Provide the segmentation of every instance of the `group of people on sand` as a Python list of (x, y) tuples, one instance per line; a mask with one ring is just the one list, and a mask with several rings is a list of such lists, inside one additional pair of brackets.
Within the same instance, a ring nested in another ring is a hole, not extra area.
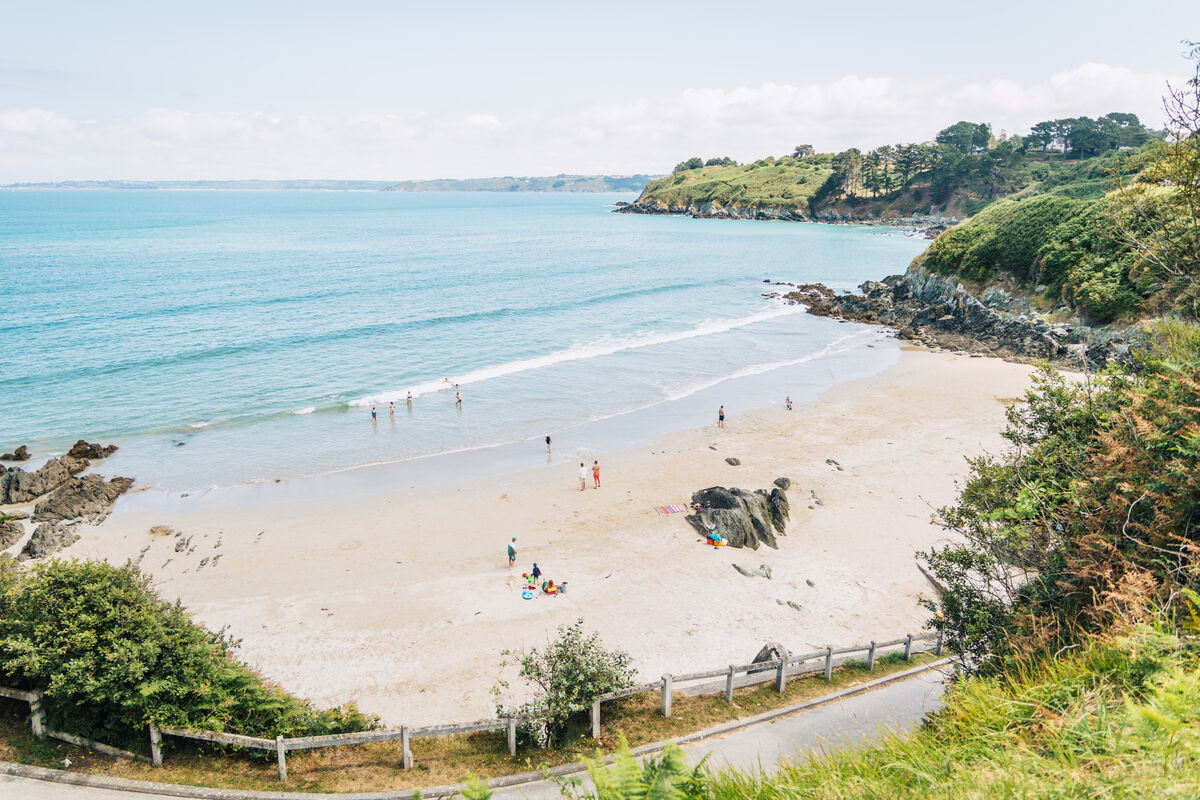
[[(522, 591), (524, 599), (531, 599), (538, 590), (538, 581), (542, 578), (543, 573), (537, 562), (533, 562), (532, 568), (529, 572), (521, 574), (525, 584)], [(567, 585), (565, 581), (560, 584), (556, 584), (553, 579), (547, 578), (541, 581), (540, 589), (543, 594), (554, 596), (565, 593)], [(508, 563), (510, 570), (516, 562), (516, 538), (512, 537), (507, 547)]]
[[(579, 470), (580, 488), (582, 492), (586, 490), (588, 470), (584, 462), (581, 461)], [(591, 469), (591, 473), (593, 480), (595, 489), (600, 488), (600, 468), (597, 460), (594, 460)]]

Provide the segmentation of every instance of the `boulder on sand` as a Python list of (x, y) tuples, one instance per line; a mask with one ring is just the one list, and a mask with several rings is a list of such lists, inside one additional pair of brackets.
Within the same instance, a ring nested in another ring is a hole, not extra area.
[(133, 482), (131, 478), (117, 477), (107, 481), (99, 475), (90, 474), (79, 478), (72, 478), (36, 504), (32, 517), (33, 521), (44, 522), (63, 521), (84, 518), (95, 521), (106, 515), (117, 498), (131, 487)]
[(88, 461), (67, 455), (49, 460), (39, 469), (33, 472), (27, 472), (18, 468), (13, 468), (0, 477), (0, 503), (25, 503), (55, 489), (72, 477), (84, 471), (89, 465)]
[(30, 455), (25, 444), (16, 448), (15, 452), (0, 455), (0, 460), (9, 461), (25, 461), (29, 459)]
[[(756, 549), (762, 544), (778, 549), (774, 532), (782, 533), (787, 511), (786, 497), (778, 487), (770, 494), (762, 490), (751, 492), (735, 488), (711, 487), (692, 494), (692, 502), (707, 507), (684, 518), (704, 537), (712, 533), (719, 534), (724, 542), (731, 547)], [(773, 497), (777, 492), (783, 501)], [(780, 516), (781, 508), (785, 517)]]
[[(788, 648), (777, 642), (767, 642), (760, 650), (751, 663), (755, 664), (762, 663), (776, 662), (790, 658), (791, 654)], [(758, 670), (750, 670), (748, 674), (767, 670), (775, 667), (765, 667)]]
[(36, 527), (29, 541), (18, 556), (18, 560), (24, 560), (47, 557), (75, 543), (81, 537), (61, 522), (45, 522)]
[(103, 459), (116, 451), (119, 448), (113, 444), (103, 446), (98, 443), (90, 443), (80, 438), (72, 447), (67, 455), (72, 457), (93, 460)]

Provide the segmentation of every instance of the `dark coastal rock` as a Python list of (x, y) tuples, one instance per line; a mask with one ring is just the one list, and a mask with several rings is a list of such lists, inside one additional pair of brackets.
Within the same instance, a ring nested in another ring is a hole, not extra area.
[(762, 564), (756, 569), (736, 564), (732, 564), (733, 568), (741, 574), (747, 577), (766, 577), (769, 581), (772, 577), (772, 571), (768, 564)]
[(773, 480), (774, 485), (786, 491), (786, 490), (790, 489), (791, 483), (790, 479), (786, 477), (780, 477)]
[(9, 461), (25, 461), (29, 459), (30, 455), (25, 444), (16, 448), (15, 452), (0, 455), (0, 460)]
[(0, 502), (9, 503), (25, 503), (53, 490), (88, 467), (88, 461), (68, 456), (51, 459), (39, 469), (33, 472), (27, 472), (15, 467), (0, 477)]
[[(760, 650), (751, 662), (752, 664), (776, 662), (785, 660), (791, 657), (790, 650), (780, 643), (776, 642), (767, 642)], [(774, 667), (769, 667), (759, 670), (752, 670), (749, 672), (760, 672)]]
[(771, 491), (768, 497), (768, 506), (771, 513), (771, 521), (778, 535), (786, 535), (785, 527), (790, 515), (789, 503), (784, 488), (778, 487)]
[(119, 496), (128, 490), (133, 482), (131, 478), (117, 477), (107, 481), (100, 476), (91, 474), (78, 478), (72, 478), (36, 504), (32, 517), (35, 522), (50, 522), (83, 519), (94, 522), (106, 516), (112, 505)]
[(0, 550), (7, 549), (16, 543), (24, 534), (24, 529), (21, 523), (16, 518), (0, 518)]
[(98, 443), (90, 443), (80, 438), (66, 454), (72, 457), (93, 460), (103, 459), (116, 451), (119, 448), (113, 444), (103, 446)]
[(726, 205), (714, 200), (695, 201), (687, 203), (666, 203), (654, 197), (643, 197), (633, 203), (613, 209), (615, 213), (626, 213), (680, 215), (698, 218), (811, 222), (811, 217), (806, 213), (797, 209), (751, 205), (742, 206), (735, 204)]
[(62, 522), (44, 522), (37, 527), (17, 558), (21, 561), (47, 557), (75, 543), (81, 537)]
[(868, 281), (860, 285), (861, 294), (837, 295), (824, 287), (804, 286), (782, 296), (788, 302), (804, 304), (810, 314), (885, 325), (898, 329), (898, 337), (931, 346), (1027, 361), (1042, 360), (1061, 361), (1098, 370), (1111, 361), (1128, 363), (1130, 348), (1141, 340), (1140, 329), (1135, 326), (1121, 331), (1109, 327), (1089, 325), (1078, 319), (1069, 324), (1051, 324), (1038, 316), (1030, 302), (1001, 287), (988, 287), (976, 297), (954, 278), (932, 273), (915, 264), (903, 275), (892, 275), (881, 281)]
[(733, 457), (727, 457), (725, 460), (727, 464), (733, 466), (737, 466), (741, 465), (740, 459)]
[(706, 536), (710, 533), (718, 533), (729, 547), (757, 549), (762, 543), (777, 550), (775, 530), (783, 531), (774, 521), (773, 516), (778, 513), (779, 504), (772, 506), (771, 496), (764, 491), (750, 492), (736, 488), (712, 487), (692, 494), (692, 502), (710, 507), (684, 517), (700, 535)]

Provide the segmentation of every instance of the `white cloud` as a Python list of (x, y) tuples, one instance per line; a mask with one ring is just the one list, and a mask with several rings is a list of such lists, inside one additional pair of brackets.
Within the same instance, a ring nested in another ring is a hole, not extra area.
[(672, 97), (599, 102), (566, 112), (550, 108), (522, 116), (500, 116), (480, 110), (445, 118), (419, 111), (409, 114), (364, 114), (342, 117), (153, 109), (124, 119), (76, 119), (56, 111), (33, 108), (0, 110), (0, 182), (96, 178), (189, 179), (318, 177), (391, 179), (570, 172), (662, 172), (690, 155), (729, 155), (742, 160), (787, 152), (797, 143), (809, 142), (824, 150), (928, 139), (940, 128), (959, 119), (992, 122), (997, 131), (1022, 132), (1039, 119), (1132, 110), (1149, 125), (1161, 125), (1160, 99), (1167, 76), (1089, 62), (1030, 85), (1003, 79), (962, 83), (948, 77), (919, 81), (849, 75), (827, 84), (766, 84), (756, 87), (686, 89)]

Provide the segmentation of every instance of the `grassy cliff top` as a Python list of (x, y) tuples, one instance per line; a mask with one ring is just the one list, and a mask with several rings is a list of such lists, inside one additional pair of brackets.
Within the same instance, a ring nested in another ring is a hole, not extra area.
[(754, 208), (770, 207), (809, 213), (810, 200), (832, 173), (828, 155), (800, 158), (766, 159), (743, 165), (716, 165), (681, 171), (649, 183), (638, 198), (638, 203), (655, 202), (672, 210), (684, 210), (690, 206), (712, 203), (725, 207)]

